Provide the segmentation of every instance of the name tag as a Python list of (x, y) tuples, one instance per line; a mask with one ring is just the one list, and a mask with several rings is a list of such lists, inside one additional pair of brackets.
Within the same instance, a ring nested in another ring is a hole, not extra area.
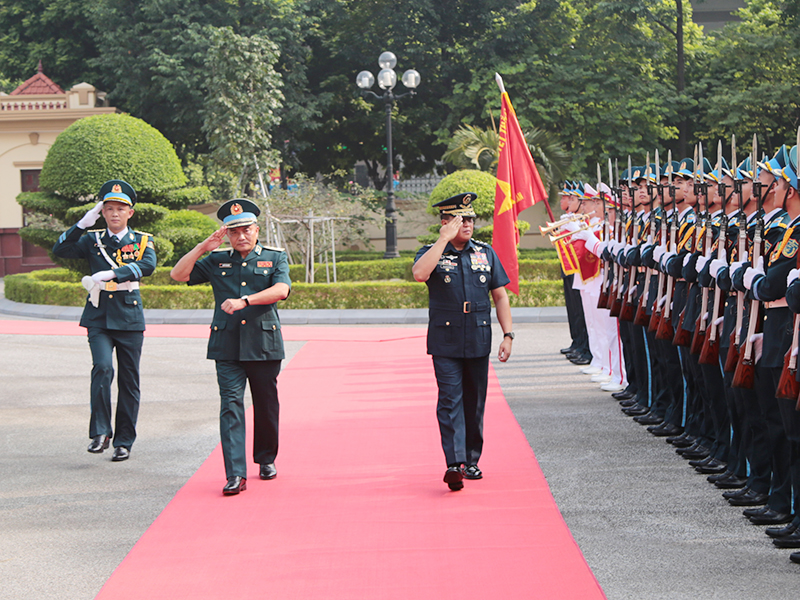
[(219, 263), (219, 268), (232, 268), (232, 263)]
[(262, 268), (269, 268), (273, 266), (273, 262), (271, 261), (258, 261), (257, 263), (257, 267)]

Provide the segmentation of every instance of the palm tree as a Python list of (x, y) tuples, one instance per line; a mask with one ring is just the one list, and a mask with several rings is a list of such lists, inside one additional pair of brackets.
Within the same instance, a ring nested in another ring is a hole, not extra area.
[[(476, 169), (496, 174), (498, 159), (499, 134), (492, 129), (485, 130), (471, 125), (462, 125), (454, 134), (443, 157), (444, 160), (462, 169)], [(536, 164), (545, 187), (550, 190), (562, 180), (571, 163), (571, 156), (562, 145), (554, 134), (539, 128), (533, 128), (523, 134)]]

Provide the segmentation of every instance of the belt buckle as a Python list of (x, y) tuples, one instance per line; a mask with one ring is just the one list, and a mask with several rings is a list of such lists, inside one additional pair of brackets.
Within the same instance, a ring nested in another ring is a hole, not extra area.
[(110, 281), (105, 283), (105, 290), (109, 292), (113, 292), (117, 290), (118, 285), (117, 282)]
[(471, 302), (467, 301), (466, 300), (463, 304), (463, 311), (465, 314), (471, 312)]

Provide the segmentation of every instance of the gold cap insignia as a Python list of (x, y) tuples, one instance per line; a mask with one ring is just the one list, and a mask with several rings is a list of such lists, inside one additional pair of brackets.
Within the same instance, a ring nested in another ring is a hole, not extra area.
[(115, 184), (112, 188), (112, 192), (117, 193), (121, 193), (122, 191), (122, 189), (120, 185), (119, 184)]
[(232, 205), (230, 210), (231, 214), (237, 215), (242, 213), (244, 211), (243, 210), (240, 204), (237, 203)]

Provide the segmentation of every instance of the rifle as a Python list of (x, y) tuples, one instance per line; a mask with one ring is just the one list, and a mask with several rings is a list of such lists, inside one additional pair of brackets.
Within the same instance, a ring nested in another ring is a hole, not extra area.
[[(674, 336), (674, 330), (671, 321), (671, 305), (673, 289), (673, 277), (667, 273), (665, 280), (665, 298), (661, 317), (658, 329), (656, 333), (656, 339), (663, 340), (672, 340)], [(671, 150), (668, 153), (668, 187), (673, 209), (670, 224), (670, 234), (668, 250), (676, 251), (677, 242), (678, 216), (676, 197), (676, 191), (672, 183), (672, 159)], [(665, 239), (662, 232), (662, 240)], [(660, 279), (664, 273), (660, 273)], [(657, 300), (660, 304), (661, 299)]]
[[(622, 265), (617, 265), (615, 283), (615, 293), (610, 311), (611, 317), (619, 317), (623, 304), (622, 296), (623, 292), (623, 279), (624, 277)], [(635, 225), (635, 206), (632, 182), (632, 168), (630, 155), (628, 158), (628, 185), (629, 195), (631, 199), (631, 213), (630, 218), (634, 219), (631, 225)], [(625, 231), (620, 226), (619, 235), (621, 244), (622, 238), (626, 238)]]
[[(699, 144), (699, 183), (696, 184), (696, 189), (705, 197), (705, 215), (704, 219), (705, 239), (703, 249), (703, 253), (706, 258), (710, 258), (711, 246), (713, 242), (713, 234), (712, 221), (709, 208), (708, 191), (708, 187), (705, 178), (703, 161), (702, 144)], [(706, 317), (708, 300), (708, 288), (704, 287), (701, 292), (701, 300), (700, 313), (696, 322), (691, 344), (690, 349), (690, 353), (697, 354), (701, 352), (706, 333), (707, 323)]]
[[(719, 362), (719, 330), (715, 324), (719, 316), (723, 292), (715, 280), (715, 288), (711, 321), (711, 331), (706, 335), (699, 359), (699, 364), (714, 364)], [(718, 246), (717, 259), (726, 259), (727, 234), (727, 224), (725, 188), (721, 168), (722, 146), (721, 140), (718, 144), (717, 174), (719, 178), (718, 185), (718, 194), (722, 201), (721, 221), (717, 239)], [(735, 136), (732, 140), (732, 156), (733, 164), (736, 165)]]
[[(625, 321), (632, 322), (635, 315), (635, 307), (633, 299), (637, 286), (636, 277), (638, 270), (636, 266), (630, 266), (629, 271), (628, 289), (627, 290), (625, 300), (620, 313), (619, 318)], [(633, 211), (632, 217), (633, 219), (631, 231), (631, 245), (638, 244), (641, 232), (637, 231), (638, 223), (638, 219), (635, 210), (635, 202), (632, 202)], [(649, 161), (649, 151), (647, 157), (647, 165), (645, 171), (645, 179), (649, 177), (650, 170)]]
[[(655, 161), (656, 181), (655, 186), (648, 185), (648, 192), (651, 200), (650, 223), (650, 233), (648, 242), (652, 244), (655, 240), (655, 215), (654, 200), (652, 192), (653, 186), (660, 199), (660, 204), (663, 208), (663, 187), (660, 183), (660, 164), (658, 154), (658, 149), (655, 152)], [(656, 297), (652, 304), (651, 314), (648, 323), (648, 330), (652, 332), (657, 332), (659, 328), (662, 315), (662, 310), (660, 304), (662, 295), (663, 273), (659, 273), (657, 285)], [(645, 309), (650, 303), (650, 281), (652, 274), (652, 269), (648, 269), (645, 285), (646, 300)], [(666, 236), (666, 212), (662, 210), (662, 216), (660, 236), (660, 241), (664, 241)]]
[[(739, 362), (736, 367), (732, 383), (734, 387), (749, 389), (754, 388), (755, 366), (756, 357), (754, 343), (750, 340), (756, 332), (760, 322), (759, 316), (760, 302), (755, 298), (751, 300), (747, 336), (740, 350)], [(757, 264), (761, 251), (761, 246), (764, 229), (764, 221), (762, 211), (762, 204), (761, 183), (757, 181), (757, 139), (754, 133), (751, 160), (753, 171), (753, 187), (757, 200), (757, 211), (752, 250), (751, 265)]]
[[(692, 340), (692, 332), (683, 327), (684, 322), (688, 305), (682, 310), (677, 327), (675, 329), (675, 334), (672, 343), (677, 346), (690, 347)], [(692, 249), (697, 247), (699, 232), (700, 232), (699, 228), (695, 227), (693, 245)], [(694, 163), (697, 164), (698, 156), (698, 149), (696, 145), (694, 152)], [(693, 179), (696, 185), (697, 178), (696, 175), (696, 166), (693, 175)], [(691, 284), (687, 284), (687, 296), (691, 288)]]
[[(597, 167), (598, 190), (603, 204), (604, 225), (603, 223), (603, 239), (606, 241), (610, 240), (610, 226), (606, 201), (605, 193), (600, 190), (601, 178), (601, 170), (598, 162)], [(598, 309), (603, 309), (607, 307), (609, 296), (609, 285), (608, 268), (604, 274), (600, 293), (597, 304)], [(613, 181), (611, 178), (611, 159), (609, 158), (608, 166), (609, 174), (609, 189), (613, 189)]]
[[(800, 407), (800, 382), (797, 381), (797, 358), (796, 353), (800, 336), (800, 320), (798, 320), (798, 314), (795, 314), (793, 319), (793, 338), (791, 346), (787, 351), (784, 358), (784, 364), (776, 391), (776, 398), (793, 400), (798, 398), (798, 407)], [(797, 132), (797, 143), (800, 144), (800, 127)], [(798, 254), (796, 268), (800, 268), (800, 254)], [(798, 145), (798, 152), (800, 152), (800, 145)]]
[[(735, 328), (730, 335), (729, 348), (724, 367), (725, 372), (733, 373), (739, 361), (739, 350), (741, 343), (741, 332), (743, 324), (745, 295), (737, 290), (737, 307)], [(747, 216), (744, 211), (743, 190), (743, 182), (738, 176), (738, 165), (734, 174), (734, 192), (738, 195), (739, 217), (738, 246), (737, 255), (737, 259), (741, 260), (747, 254)]]

